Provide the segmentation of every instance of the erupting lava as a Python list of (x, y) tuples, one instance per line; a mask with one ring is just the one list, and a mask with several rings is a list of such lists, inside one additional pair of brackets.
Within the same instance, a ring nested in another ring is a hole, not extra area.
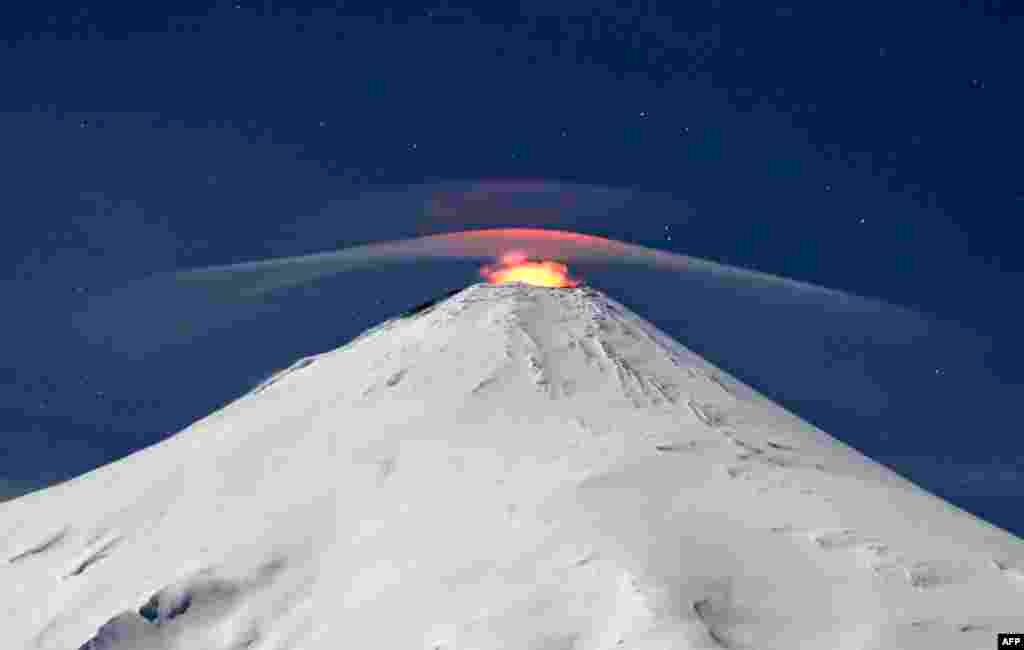
[(521, 252), (510, 252), (501, 256), (498, 266), (484, 266), (480, 272), (481, 276), (492, 284), (519, 282), (536, 286), (569, 288), (578, 286), (580, 281), (570, 276), (567, 265), (553, 261), (539, 261), (529, 260), (526, 254)]

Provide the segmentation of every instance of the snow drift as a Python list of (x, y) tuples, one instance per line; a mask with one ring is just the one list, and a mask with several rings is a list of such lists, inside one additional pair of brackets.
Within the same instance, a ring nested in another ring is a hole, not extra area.
[(615, 301), (588, 287), (557, 289), (483, 283), (385, 323), (339, 349), (300, 360), (232, 403), (165, 441), (65, 483), (0, 504), (0, 646), (43, 650), (424, 648), (430, 650), (519, 648), (535, 650), (798, 649), (990, 648), (997, 632), (1024, 629), (1024, 542), (938, 499), (811, 426), (699, 358)]

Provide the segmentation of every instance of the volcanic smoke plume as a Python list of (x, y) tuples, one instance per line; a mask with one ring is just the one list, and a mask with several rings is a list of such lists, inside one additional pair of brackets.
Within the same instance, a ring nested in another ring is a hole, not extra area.
[(581, 282), (571, 276), (567, 266), (561, 263), (549, 260), (538, 261), (529, 259), (525, 253), (518, 251), (513, 251), (502, 255), (499, 259), (499, 265), (487, 265), (481, 268), (480, 273), (482, 277), (492, 284), (499, 284), (517, 282), (543, 287), (562, 288), (569, 288), (578, 286)]

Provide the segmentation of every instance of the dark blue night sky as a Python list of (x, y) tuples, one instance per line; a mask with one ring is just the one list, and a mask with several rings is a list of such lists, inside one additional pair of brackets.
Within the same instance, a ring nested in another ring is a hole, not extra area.
[[(589, 268), (587, 279), (699, 352), (720, 332), (695, 324), (693, 313), (717, 308), (735, 354), (707, 356), (819, 426), (963, 507), (1021, 535), (1024, 530), (1024, 436), (1018, 408), (1024, 378), (1019, 287), (1024, 276), (1022, 150), (1024, 17), (1012, 2), (742, 2), (735, 0), (632, 3), (539, 2), (297, 3), (78, 3), (0, 9), (0, 160), (4, 311), (0, 353), (0, 489), (10, 495), (79, 474), (179, 430), (296, 358), (338, 346), (369, 326), (438, 294), (477, 281), (475, 264), (453, 262), (350, 273), (282, 296), (226, 329), (134, 359), (81, 339), (70, 319), (91, 297), (155, 272), (313, 252), (369, 242), (485, 226), (546, 226), (566, 228), (773, 273), (918, 309), (975, 334), (972, 346), (949, 350), (935, 345), (873, 353), (870, 371), (883, 399), (870, 409), (850, 407), (842, 383), (809, 382), (845, 362), (846, 348), (821, 350), (814, 369), (757, 352), (800, 337), (801, 323), (768, 317), (760, 324), (733, 321), (727, 307), (674, 300), (673, 278), (652, 272)], [(465, 207), (481, 181), (520, 188), (516, 195)], [(119, 327), (144, 327), (144, 315), (125, 308)], [(461, 209), (433, 209), (450, 200)]]

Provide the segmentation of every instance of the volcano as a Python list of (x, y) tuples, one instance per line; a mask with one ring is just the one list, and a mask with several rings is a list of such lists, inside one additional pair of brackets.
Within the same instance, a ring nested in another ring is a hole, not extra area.
[[(696, 355), (621, 304), (591, 287), (545, 287), (516, 284), (478, 284), (387, 321), (338, 349), (301, 359), (231, 403), (166, 440), (65, 483), (0, 504), (0, 647), (44, 650), (219, 649), (631, 650), (703, 649), (846, 650), (991, 648), (998, 633), (1024, 630), (1024, 541), (937, 498), (802, 420)], [(752, 323), (750, 335), (772, 341)]]

